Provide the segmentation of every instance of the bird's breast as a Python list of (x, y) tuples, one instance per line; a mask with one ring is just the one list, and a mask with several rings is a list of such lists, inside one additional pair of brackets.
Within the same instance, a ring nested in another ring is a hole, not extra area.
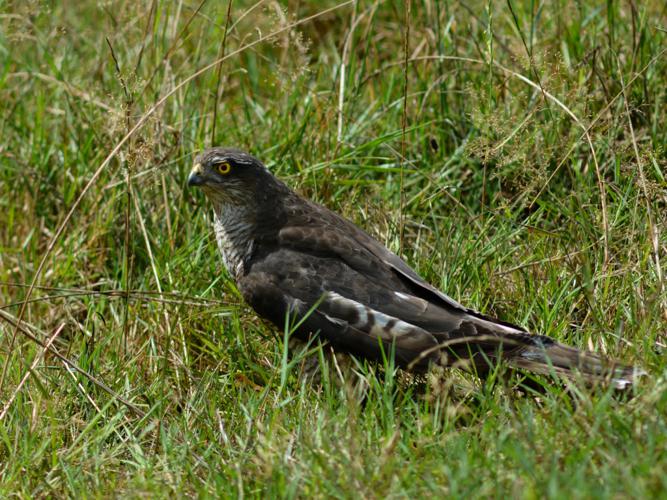
[(214, 219), (214, 227), (217, 243), (222, 256), (223, 262), (230, 275), (237, 281), (244, 272), (244, 262), (251, 256), (253, 245), (253, 226), (249, 218), (243, 213), (237, 213), (232, 209), (216, 211)]

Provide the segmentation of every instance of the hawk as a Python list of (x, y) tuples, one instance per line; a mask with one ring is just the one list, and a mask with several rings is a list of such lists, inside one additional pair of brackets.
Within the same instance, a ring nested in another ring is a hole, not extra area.
[(433, 364), (444, 366), (460, 365), (462, 360), (478, 374), (484, 374), (501, 358), (512, 367), (543, 374), (556, 374), (571, 378), (578, 374), (589, 382), (609, 383), (619, 390), (630, 386), (641, 373), (638, 369), (617, 364), (598, 355), (561, 344), (546, 336), (532, 334), (519, 326), (487, 316), (465, 307), (424, 280), (400, 258), (353, 223), (322, 206), (301, 197), (273, 175), (258, 159), (241, 150), (215, 147), (197, 156), (187, 184), (200, 188), (213, 205), (215, 234), (224, 263), (245, 300), (259, 316), (282, 328), (289, 317), (295, 318), (295, 336), (306, 341), (314, 335), (329, 343), (334, 350), (373, 360), (381, 360), (392, 352), (397, 366), (422, 374)]

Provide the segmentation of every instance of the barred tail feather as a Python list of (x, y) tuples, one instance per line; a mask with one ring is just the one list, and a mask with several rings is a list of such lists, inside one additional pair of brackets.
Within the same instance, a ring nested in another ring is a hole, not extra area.
[(481, 316), (470, 316), (460, 323), (457, 329), (449, 334), (449, 338), (437, 346), (444, 349), (443, 365), (452, 365), (455, 360), (470, 360), (478, 374), (487, 372), (491, 365), (500, 358), (514, 368), (522, 369), (541, 374), (553, 374), (572, 379), (581, 379), (591, 384), (610, 385), (617, 389), (626, 389), (636, 383), (640, 377), (647, 374), (642, 369), (621, 364), (592, 352), (579, 350), (559, 343), (547, 336), (532, 334), (515, 326), (485, 317)]
[(547, 337), (537, 336), (531, 338), (533, 344), (509, 353), (508, 361), (511, 366), (527, 370), (536, 373), (547, 374), (554, 373), (569, 378), (581, 377), (590, 383), (611, 384), (614, 388), (624, 390), (635, 384), (638, 378), (646, 374), (643, 370), (635, 367), (623, 365), (604, 358), (595, 353), (581, 350), (558, 343)]

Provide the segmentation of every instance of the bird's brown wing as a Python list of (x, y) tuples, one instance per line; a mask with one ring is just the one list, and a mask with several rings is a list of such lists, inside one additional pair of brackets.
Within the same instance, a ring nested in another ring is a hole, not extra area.
[(324, 207), (308, 201), (299, 200), (298, 205), (293, 207), (293, 217), (291, 223), (280, 230), (278, 238), (282, 245), (290, 246), (305, 252), (327, 252), (335, 254), (356, 270), (373, 280), (382, 280), (396, 291), (404, 291), (402, 299), (386, 305), (401, 307), (407, 315), (411, 309), (408, 302), (414, 302), (413, 306), (424, 310), (418, 313), (417, 318), (403, 318), (407, 321), (432, 319), (436, 323), (425, 327), (430, 331), (438, 331), (438, 318), (445, 319), (445, 324), (439, 328), (439, 332), (450, 332), (457, 327), (451, 323), (451, 315), (456, 319), (465, 319), (473, 321), (473, 328), (478, 323), (488, 330), (497, 328), (500, 332), (527, 333), (525, 329), (513, 324), (487, 316), (465, 307), (420, 277), (407, 263), (353, 223)]
[[(436, 357), (435, 349), (424, 357), (419, 355), (437, 345), (435, 338), (423, 329), (389, 316), (333, 291), (325, 291), (329, 286), (327, 275), (305, 271), (308, 266), (296, 271), (294, 263), (303, 264), (304, 257), (287, 250), (282, 250), (272, 254), (237, 282), (245, 299), (258, 314), (280, 327), (287, 325), (291, 332), (306, 340), (314, 333), (319, 334), (321, 339), (330, 342), (336, 349), (373, 360), (382, 360), (393, 352), (397, 363), (401, 366), (407, 366), (417, 359), (414, 369), (425, 369), (430, 361)], [(316, 257), (305, 257), (314, 267), (327, 262)], [(353, 283), (341, 283), (338, 289), (357, 286)], [(276, 272), (275, 261), (281, 261), (280, 271)], [(292, 259), (285, 262), (285, 256)]]
[(431, 302), (464, 312), (473, 312), (439, 290), (421, 278), (409, 265), (379, 242), (353, 223), (324, 207), (306, 200), (299, 200), (299, 206), (293, 208), (293, 220), (280, 231), (279, 239), (285, 244), (294, 244), (307, 251), (313, 249), (335, 252), (353, 266), (375, 275), (379, 267), (401, 281), (417, 295)]
[(340, 259), (361, 276), (356, 279), (364, 279), (390, 293), (372, 294), (365, 298), (359, 297), (349, 297), (433, 332), (446, 334), (459, 328), (461, 321), (475, 319), (485, 323), (487, 328), (497, 325), (502, 331), (526, 332), (519, 327), (480, 314), (463, 306), (424, 280), (401, 259), (363, 231), (349, 222), (331, 213), (336, 218), (307, 226), (287, 226), (280, 230), (278, 237), (279, 245), (284, 248), (290, 248), (306, 254), (330, 256)]
[(410, 281), (406, 284), (402, 274), (396, 272), (391, 265), (354, 239), (350, 234), (333, 227), (308, 226), (310, 227), (289, 227), (281, 229), (278, 240), (280, 248), (290, 250), (305, 259), (304, 267), (308, 267), (318, 259), (330, 259), (327, 264), (317, 271), (316, 279), (320, 279), (321, 293), (334, 291), (346, 298), (430, 331), (446, 331), (456, 328), (464, 309), (445, 303), (444, 305), (430, 302), (415, 295), (412, 291)]

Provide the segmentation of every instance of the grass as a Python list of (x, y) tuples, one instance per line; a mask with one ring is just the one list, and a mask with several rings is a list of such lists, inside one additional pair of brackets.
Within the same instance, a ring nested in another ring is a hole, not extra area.
[[(227, 20), (228, 3), (154, 0), (143, 2), (0, 2), (0, 367), (0, 497), (216, 496), (365, 497), (440, 495), (506, 497), (664, 497), (667, 460), (667, 291), (665, 285), (667, 190), (667, 14), (663, 2), (462, 2), (412, 2), (407, 30), (407, 2), (234, 2)], [(284, 336), (258, 320), (244, 304), (222, 266), (211, 231), (211, 211), (201, 195), (185, 186), (194, 153), (211, 144), (237, 146), (251, 151), (300, 192), (346, 215), (398, 252), (427, 279), (467, 305), (566, 342), (644, 367), (650, 374), (630, 395), (618, 396), (601, 389), (565, 388), (542, 377), (545, 395), (522, 395), (496, 378), (485, 384), (451, 369), (420, 384), (391, 367), (357, 366), (369, 386), (364, 400), (328, 366), (320, 386), (300, 378), (298, 359), (286, 356)]]

